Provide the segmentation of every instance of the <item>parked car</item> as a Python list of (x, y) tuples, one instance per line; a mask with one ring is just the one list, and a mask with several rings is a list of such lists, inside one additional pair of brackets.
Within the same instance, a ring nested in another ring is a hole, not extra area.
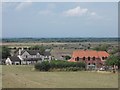
[(99, 70), (101, 71), (105, 71), (105, 68), (100, 68)]

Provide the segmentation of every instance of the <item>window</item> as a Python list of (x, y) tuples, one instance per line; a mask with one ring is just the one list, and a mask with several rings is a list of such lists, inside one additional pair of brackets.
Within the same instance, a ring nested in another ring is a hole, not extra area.
[(90, 57), (88, 57), (89, 62), (90, 61)]
[(19, 63), (14, 64), (17, 65), (19, 65)]
[(102, 61), (103, 60), (106, 58), (102, 57)]
[(90, 63), (87, 64), (90, 65)]
[(93, 65), (96, 65), (94, 62)]
[(107, 59), (107, 57), (104, 58)]
[(93, 57), (93, 60), (95, 60), (95, 57)]
[(83, 57), (83, 60), (85, 60), (85, 57)]
[(27, 54), (26, 57), (27, 58), (28, 58)]
[(76, 60), (79, 61), (79, 57), (77, 57)]
[(75, 61), (77, 61), (77, 58), (75, 58)]

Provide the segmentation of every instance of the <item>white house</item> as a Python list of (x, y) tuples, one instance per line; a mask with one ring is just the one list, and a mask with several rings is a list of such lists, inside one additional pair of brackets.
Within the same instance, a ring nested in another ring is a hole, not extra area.
[(14, 65), (18, 65), (21, 64), (19, 65), (24, 64), (34, 64), (38, 62), (40, 62), (46, 60), (51, 60), (52, 56), (51, 58), (51, 55), (49, 51), (46, 51), (43, 53), (38, 50), (28, 50), (18, 49), (20, 50), (16, 53), (14, 54), (16, 55), (7, 58), (5, 62), (7, 65), (16, 64)]
[(8, 57), (5, 62), (7, 66), (8, 65), (13, 65), (11, 64), (20, 65), (21, 63), (21, 59), (19, 57), (15, 56), (10, 56), (12, 57)]

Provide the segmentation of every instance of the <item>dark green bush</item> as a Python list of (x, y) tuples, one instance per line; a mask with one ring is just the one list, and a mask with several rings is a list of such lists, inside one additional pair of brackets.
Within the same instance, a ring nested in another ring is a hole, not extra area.
[(35, 65), (35, 69), (40, 69), (41, 65), (41, 63), (36, 63)]
[(35, 64), (35, 68), (41, 71), (43, 71), (56, 70), (54, 69), (61, 71), (78, 71), (86, 69), (85, 68), (85, 63), (79, 62), (71, 62), (59, 60), (53, 60), (49, 62), (48, 61), (44, 61), (40, 63)]
[(49, 70), (51, 67), (49, 62), (47, 61), (45, 61), (41, 63), (37, 63), (35, 66), (35, 68), (40, 70), (41, 71), (49, 71)]

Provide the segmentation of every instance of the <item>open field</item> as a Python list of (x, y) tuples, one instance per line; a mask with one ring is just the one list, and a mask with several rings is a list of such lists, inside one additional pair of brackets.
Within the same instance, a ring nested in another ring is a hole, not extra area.
[(2, 66), (0, 64), (0, 90), (2, 87)]
[(80, 72), (43, 72), (35, 71), (33, 68), (33, 66), (3, 66), (3, 71), (2, 75), (3, 75), (2, 79), (3, 83), (2, 82), (3, 88), (117, 88), (118, 86), (118, 74), (109, 73), (105, 73), (89, 72), (82, 71)]

